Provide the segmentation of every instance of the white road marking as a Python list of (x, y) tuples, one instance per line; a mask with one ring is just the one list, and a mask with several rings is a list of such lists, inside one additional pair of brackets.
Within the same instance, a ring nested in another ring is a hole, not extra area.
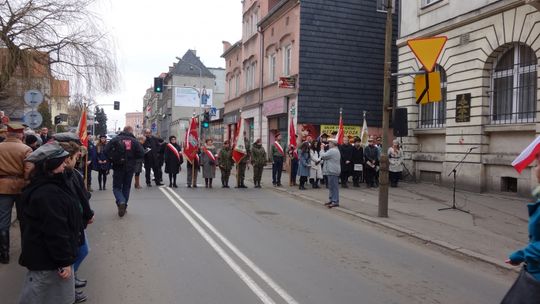
[[(261, 300), (265, 304), (276, 304), (261, 287), (244, 271), (242, 269), (226, 252), (199, 224), (183, 207), (179, 205), (173, 197), (168, 193), (167, 188), (159, 188), (164, 194), (171, 202), (182, 214), (211, 246), (216, 252), (231, 268), (240, 278)], [(171, 192), (173, 191), (169, 189)]]
[(182, 198), (175, 192), (171, 189), (169, 189), (171, 194), (174, 196), (189, 210), (212, 232), (234, 253), (265, 282), (278, 294), (289, 304), (300, 304), (290, 295), (274, 281), (263, 271), (253, 262), (246, 256), (234, 245), (226, 238), (211, 224), (201, 215), (195, 210)]

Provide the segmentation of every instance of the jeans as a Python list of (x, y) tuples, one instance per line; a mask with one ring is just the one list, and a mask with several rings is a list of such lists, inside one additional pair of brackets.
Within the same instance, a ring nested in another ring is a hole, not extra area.
[(113, 193), (116, 199), (117, 205), (123, 204), (127, 204), (129, 199), (130, 191), (132, 180), (134, 173), (134, 169), (121, 168), (123, 169), (117, 169), (113, 171)]
[(88, 254), (90, 249), (88, 244), (88, 240), (86, 236), (85, 237), (85, 241), (79, 248), (76, 259), (73, 266), (74, 266), (74, 271), (77, 272), (79, 268), (79, 267)]
[(18, 196), (19, 195), (0, 194), (0, 231), (5, 230), (9, 230), (11, 223), (11, 218), (12, 210), (14, 203)]
[(272, 167), (272, 182), (274, 185), (281, 184), (281, 176), (283, 168), (283, 157), (280, 157), (274, 156)]
[(296, 178), (298, 171), (299, 161), (300, 160), (292, 158), (294, 159), (291, 159), (291, 167), (290, 182), (293, 182), (291, 183), (296, 184)]
[(339, 204), (339, 176), (332, 175), (328, 175), (327, 177), (328, 181), (329, 195), (329, 200), (334, 203)]

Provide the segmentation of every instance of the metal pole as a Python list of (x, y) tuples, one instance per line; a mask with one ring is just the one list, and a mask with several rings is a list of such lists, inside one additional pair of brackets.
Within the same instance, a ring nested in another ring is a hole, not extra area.
[(386, 26), (385, 43), (384, 66), (383, 106), (382, 127), (382, 149), (380, 159), (379, 191), (378, 217), (388, 217), (388, 181), (389, 177), (388, 142), (389, 120), (390, 93), (391, 83), (391, 62), (392, 40), (392, 4), (393, 0), (387, 0), (387, 11)]
[(199, 112), (198, 119), (198, 126), (199, 136), (202, 142), (203, 137), (202, 134), (201, 116), (202, 112), (201, 106), (202, 108), (202, 96), (203, 92), (202, 87), (202, 70), (200, 67), (196, 67), (199, 69), (199, 109), (198, 114)]

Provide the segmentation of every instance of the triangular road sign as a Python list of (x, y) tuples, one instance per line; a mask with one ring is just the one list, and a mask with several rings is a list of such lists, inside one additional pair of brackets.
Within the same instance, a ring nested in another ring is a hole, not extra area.
[(434, 68), (438, 58), (448, 38), (445, 36), (441, 36), (439, 37), (421, 38), (409, 40), (408, 39), (407, 43), (417, 58), (422, 64), (427, 72), (431, 72)]

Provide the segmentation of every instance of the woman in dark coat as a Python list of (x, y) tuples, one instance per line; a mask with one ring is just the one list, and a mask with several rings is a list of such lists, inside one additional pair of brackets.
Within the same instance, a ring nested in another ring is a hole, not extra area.
[(106, 135), (102, 135), (99, 137), (99, 141), (95, 148), (95, 152), (92, 158), (92, 169), (98, 172), (98, 176), (99, 190), (106, 190), (107, 175), (109, 174), (110, 168), (110, 164), (107, 156), (104, 151), (104, 149), (107, 143), (107, 139)]
[(169, 187), (177, 188), (176, 180), (177, 176), (181, 169), (181, 165), (183, 162), (183, 158), (181, 153), (181, 147), (177, 144), (177, 140), (175, 136), (169, 136), (169, 143), (165, 144), (163, 155), (164, 160), (165, 164), (165, 173), (168, 173), (170, 182)]

